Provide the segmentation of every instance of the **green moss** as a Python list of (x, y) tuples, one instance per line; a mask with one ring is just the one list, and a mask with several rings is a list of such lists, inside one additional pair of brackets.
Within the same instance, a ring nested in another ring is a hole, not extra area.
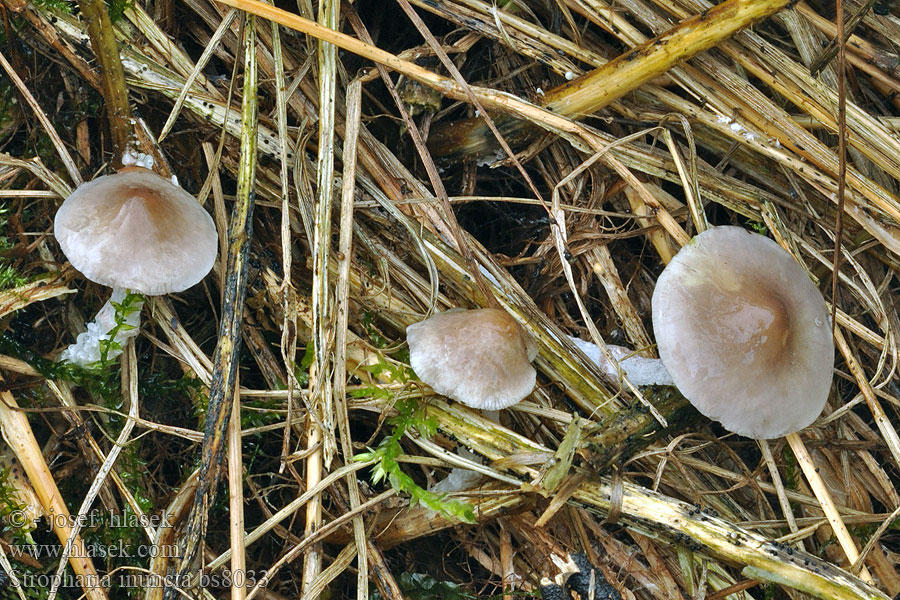
[[(0, 291), (13, 288), (27, 283), (27, 279), (22, 275), (0, 255)], [(8, 222), (7, 215), (10, 209), (8, 205), (0, 205), (0, 230), (4, 235), (0, 235), (0, 253), (11, 249), (15, 245), (5, 234), (7, 232)]]
[[(29, 577), (33, 578), (42, 575), (52, 575), (46, 567), (42, 570), (36, 569), (24, 563), (12, 562), (16, 575), (20, 582)], [(29, 600), (43, 600), (48, 597), (49, 589), (33, 585), (31, 586), (23, 586), (22, 590), (25, 596)], [(0, 600), (20, 600), (20, 598), (14, 589), (11, 584), (0, 587)], [(3, 581), (7, 581), (4, 577)]]
[[(27, 552), (26, 547), (32, 547), (35, 542), (31, 535), (32, 530), (30, 526), (16, 526), (12, 514), (25, 508), (15, 495), (15, 488), (10, 481), (11, 472), (10, 468), (2, 468), (0, 472), (0, 530), (5, 540), (10, 544), (6, 554), (14, 554), (17, 550), (22, 549)], [(41, 572), (25, 563), (14, 559), (11, 562), (17, 577), (21, 580), (23, 575), (37, 575)], [(37, 600), (46, 598), (47, 590), (24, 587), (23, 591), (29, 600)], [(0, 587), (0, 600), (19, 600), (19, 597), (11, 587), (6, 585)], [(0, 569), (0, 575), (7, 576), (4, 570)], [(6, 581), (5, 577), (0, 580)]]
[[(40, 9), (58, 14), (72, 14), (78, 4), (73, 0), (34, 0), (34, 5)], [(125, 11), (133, 5), (133, 0), (106, 0), (106, 5), (108, 13), (113, 24), (123, 17)]]
[[(160, 552), (170, 552), (174, 550), (154, 546), (147, 538), (141, 526), (141, 520), (127, 505), (119, 512), (112, 512), (96, 507), (90, 514), (90, 526), (84, 530), (83, 537), (86, 547), (91, 554), (95, 565), (101, 573), (106, 573), (129, 566), (147, 570), (151, 560), (150, 555)], [(142, 598), (145, 592), (144, 588), (128, 584), (126, 578), (115, 575), (109, 578), (109, 597), (113, 599), (126, 598)], [(146, 523), (155, 524), (152, 519)], [(129, 573), (124, 570), (118, 573)]]
[[(456, 583), (440, 581), (428, 574), (404, 572), (397, 578), (397, 582), (405, 598), (412, 600), (460, 600), (473, 599), (478, 597), (465, 591)], [(374, 590), (370, 596), (371, 600), (381, 600), (382, 596)]]
[(11, 265), (0, 262), (0, 291), (17, 287), (26, 284), (28, 279), (23, 276)]
[(130, 8), (133, 4), (133, 0), (106, 0), (107, 9), (112, 23), (114, 24), (124, 16), (124, 12)]
[(751, 220), (747, 222), (747, 226), (753, 231), (761, 235), (768, 236), (768, 228), (764, 222), (756, 221)]
[(281, 399), (262, 398), (264, 399), (242, 400), (241, 421), (241, 427), (245, 430), (264, 426), (279, 422), (284, 418), (283, 410), (285, 405)]
[(12, 544), (26, 544), (31, 543), (30, 534), (30, 528), (18, 526), (14, 523), (10, 523), (10, 515), (26, 508), (16, 497), (16, 489), (10, 481), (11, 469), (7, 467), (0, 470), (0, 529), (5, 537), (9, 538)]
[[(881, 525), (880, 523), (863, 523), (865, 524), (853, 525), (848, 525), (848, 530), (852, 536), (858, 539), (865, 540), (870, 539), (871, 537)], [(900, 530), (900, 517), (893, 520), (887, 528), (890, 531), (896, 531)]]
[(74, 12), (75, 2), (68, 0), (34, 0), (34, 5), (38, 8), (50, 12), (58, 14), (71, 14)]
[(299, 364), (295, 364), (294, 375), (300, 387), (305, 388), (309, 386), (309, 369), (313, 362), (314, 358), (314, 346), (312, 340), (307, 345), (303, 356)]
[(423, 406), (414, 399), (403, 399), (394, 404), (397, 414), (389, 418), (388, 422), (392, 427), (392, 432), (374, 448), (370, 448), (368, 452), (356, 455), (352, 460), (364, 462), (374, 460), (371, 478), (374, 485), (386, 480), (395, 491), (409, 495), (411, 505), (420, 504), (447, 517), (468, 523), (476, 523), (472, 506), (466, 503), (448, 499), (443, 495), (422, 488), (407, 474), (401, 468), (397, 459), (404, 453), (400, 441), (407, 431), (415, 430), (421, 437), (428, 438), (437, 432), (437, 421), (432, 417), (427, 416)]
[(390, 340), (387, 339), (378, 332), (374, 325), (374, 313), (367, 311), (363, 312), (361, 322), (372, 345), (380, 349), (385, 348), (391, 344)]
[(783, 467), (781, 470), (781, 475), (783, 483), (786, 489), (794, 490), (798, 490), (798, 480), (799, 466), (795, 456), (787, 444), (782, 451)]
[(110, 364), (109, 355), (112, 352), (120, 353), (123, 349), (121, 344), (115, 340), (117, 336), (120, 332), (132, 330), (135, 328), (126, 322), (128, 317), (135, 312), (140, 310), (143, 305), (144, 297), (142, 294), (128, 291), (123, 299), (120, 303), (112, 302), (111, 303), (115, 310), (114, 320), (115, 324), (112, 329), (108, 332), (109, 339), (101, 339), (99, 343), (101, 358), (95, 368), (103, 370), (108, 368)]
[[(13, 124), (21, 118), (22, 110), (16, 92), (8, 78), (0, 79), (0, 132), (6, 127)], [(5, 28), (0, 28), (0, 43), (6, 44)]]
[(116, 464), (119, 476), (130, 491), (138, 506), (142, 511), (147, 512), (155, 508), (144, 487), (147, 470), (147, 464), (140, 453), (139, 443), (133, 442), (122, 449)]
[(0, 352), (4, 353), (24, 361), (46, 378), (53, 380), (61, 380), (85, 388), (91, 393), (105, 400), (113, 400), (120, 401), (119, 397), (120, 379), (118, 363), (111, 364), (108, 369), (104, 370), (87, 369), (71, 363), (58, 363), (42, 357), (13, 338), (7, 331), (0, 335)]

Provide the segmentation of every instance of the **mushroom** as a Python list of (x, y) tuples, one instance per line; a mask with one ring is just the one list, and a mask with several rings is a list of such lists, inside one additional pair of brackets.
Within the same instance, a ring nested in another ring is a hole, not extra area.
[[(61, 359), (87, 366), (100, 360), (99, 341), (109, 338), (109, 333), (116, 325), (116, 304), (121, 308), (126, 289), (148, 295), (160, 295), (184, 290), (199, 282), (212, 269), (218, 246), (217, 232), (213, 220), (191, 195), (170, 181), (143, 167), (126, 167), (116, 174), (103, 176), (80, 186), (65, 200), (55, 216), (54, 233), (63, 252), (74, 267), (92, 281), (114, 288), (113, 295), (100, 311), (95, 322), (87, 326), (87, 331), (79, 335), (77, 342), (63, 352)], [(134, 305), (126, 327), (118, 327), (115, 342), (120, 344), (137, 333), (140, 305)]]
[(411, 366), (420, 379), (439, 393), (474, 408), (496, 410), (516, 404), (530, 393), (535, 385), (536, 373), (531, 364), (537, 353), (533, 339), (507, 312), (494, 308), (473, 310), (453, 309), (409, 326), (407, 330)]
[[(775, 242), (737, 227), (716, 227), (697, 236), (675, 256), (658, 280), (653, 296), (653, 323), (661, 357), (680, 391), (702, 414), (719, 421), (730, 431), (758, 439), (767, 463), (775, 463), (765, 440), (784, 435), (851, 565), (858, 561), (860, 553), (798, 432), (814, 421), (823, 409), (831, 384), (834, 359), (833, 338), (825, 301), (802, 267)], [(858, 572), (863, 581), (873, 581), (864, 564)]]
[(723, 226), (703, 232), (681, 249), (660, 276), (652, 296), (652, 317), (659, 353), (677, 388), (704, 415), (723, 424), (727, 430), (756, 439), (776, 438), (805, 428), (819, 416), (827, 399), (832, 379), (834, 348), (826, 302), (801, 265), (772, 240), (739, 227)]

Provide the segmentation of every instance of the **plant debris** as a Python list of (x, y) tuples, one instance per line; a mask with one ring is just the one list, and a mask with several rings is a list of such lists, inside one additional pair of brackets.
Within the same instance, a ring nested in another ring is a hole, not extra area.
[[(900, 246), (900, 10), (896, 4), (843, 0), (840, 21), (831, 3), (787, 0), (561, 1), (407, 0), (270, 4), (256, 0), (119, 1), (0, 0), (0, 421), (11, 468), (0, 472), (0, 594), (5, 598), (125, 598), (204, 597), (405, 598), (535, 597), (561, 570), (552, 557), (577, 556), (576, 594), (628, 600), (801, 598), (886, 600), (900, 593), (900, 388), (897, 383)], [(673, 387), (636, 385), (617, 364), (606, 343), (627, 346), (641, 359), (656, 359), (649, 301), (662, 268), (696, 233), (731, 224), (768, 236), (796, 257), (834, 310), (835, 376), (823, 415), (793, 438), (757, 442), (731, 434), (698, 414)], [(68, 266), (52, 233), (53, 215), (72, 189), (120, 165), (123, 143), (196, 197), (217, 223), (219, 254), (211, 275), (181, 294), (146, 299), (140, 336), (122, 344), (123, 355), (91, 370), (55, 361), (110, 293)], [(437, 312), (485, 307), (503, 308), (535, 339), (537, 384), (526, 400), (493, 416), (438, 396), (413, 374), (405, 329)], [(454, 468), (478, 473), (450, 494), (431, 489)], [(572, 339), (591, 344), (614, 368), (602, 370)], [(108, 68), (115, 40), (125, 81), (100, 71)], [(840, 23), (849, 34), (842, 52), (831, 53)], [(101, 8), (110, 21), (84, 18)], [(847, 104), (839, 119), (839, 86)]]

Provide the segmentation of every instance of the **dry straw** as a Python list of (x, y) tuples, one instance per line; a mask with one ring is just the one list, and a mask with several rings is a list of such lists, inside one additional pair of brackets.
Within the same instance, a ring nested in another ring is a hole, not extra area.
[[(832, 5), (749, 0), (656, 2), (435, 0), (392, 3), (298, 2), (294, 13), (254, 0), (133, 3), (118, 22), (88, 30), (83, 18), (14, 0), (1, 0), (12, 23), (0, 61), (21, 103), (1, 105), (0, 193), (11, 247), (0, 259), (31, 278), (0, 292), (5, 335), (0, 423), (45, 510), (63, 512), (65, 503), (165, 516), (167, 525), (136, 530), (144, 544), (180, 545), (187, 558), (159, 556), (140, 564), (80, 560), (74, 535), (69, 564), (78, 573), (137, 566), (157, 575), (226, 569), (268, 571), (264, 580), (230, 582), (233, 599), (285, 595), (369, 598), (370, 585), (385, 598), (401, 598), (402, 571), (463, 583), (473, 595), (535, 591), (540, 579), (557, 574), (552, 557), (580, 551), (629, 599), (756, 598), (769, 583), (793, 597), (885, 600), (900, 593), (900, 547), (895, 534), (900, 478), (898, 423), (896, 274), (900, 266), (900, 106), (894, 40), (900, 39), (900, 17), (892, 5), (843, 0), (845, 11), (861, 15), (846, 45), (846, 185), (837, 297), (830, 297), (841, 164), (837, 140), (838, 76), (832, 61), (815, 76), (808, 70), (835, 33)], [(798, 258), (835, 309), (836, 377), (823, 416), (796, 437), (757, 444), (726, 433), (698, 415), (674, 389), (638, 389), (624, 377), (611, 381), (566, 336), (628, 344), (647, 359), (656, 355), (649, 320), (652, 288), (664, 264), (695, 232), (726, 223), (763, 231)], [(118, 159), (96, 114), (103, 104), (147, 119), (113, 119), (112, 138), (153, 156), (162, 175), (172, 170), (216, 220), (221, 253), (213, 275), (179, 298), (152, 298), (144, 337), (125, 355), (119, 408), (42, 361), (69, 343), (101, 292), (67, 267), (49, 229), (55, 209), (74, 186)], [(492, 419), (438, 396), (411, 376), (403, 346), (406, 327), (437, 311), (490, 306), (504, 309), (528, 330), (539, 347), (537, 387), (526, 400)], [(472, 526), (407, 501), (454, 467), (470, 467), (481, 478), (452, 496), (472, 506)], [(413, 424), (397, 440), (393, 484), (366, 484), (372, 464), (352, 459), (390, 436), (403, 417)], [(183, 374), (197, 381), (193, 395), (171, 389), (160, 398), (151, 385)], [(107, 74), (110, 39), (117, 40), (125, 83)], [(69, 466), (58, 444), (72, 427), (80, 459)], [(215, 484), (219, 474), (227, 479), (233, 523)], [(8, 342), (25, 329), (37, 335), (17, 346)], [(482, 458), (482, 464), (456, 454), (460, 444)], [(138, 471), (122, 457), (137, 455), (149, 466)], [(147, 600), (163, 597), (161, 586), (147, 586)], [(90, 44), (100, 40), (102, 73)], [(210, 419), (205, 428), (188, 402)], [(97, 110), (75, 109), (79, 97)]]

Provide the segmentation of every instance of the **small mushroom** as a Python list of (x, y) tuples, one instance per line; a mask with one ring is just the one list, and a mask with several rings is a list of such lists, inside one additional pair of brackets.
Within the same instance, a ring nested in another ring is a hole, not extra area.
[[(159, 295), (181, 291), (199, 282), (212, 268), (219, 243), (213, 220), (191, 195), (175, 184), (145, 168), (128, 167), (115, 174), (103, 176), (80, 186), (65, 200), (55, 216), (54, 233), (63, 252), (74, 267), (90, 280), (115, 289), (111, 302), (121, 302), (125, 289), (149, 295)], [(107, 326), (114, 315), (114, 307), (108, 302), (100, 311), (97, 322), (63, 353), (62, 359), (86, 365), (99, 360), (99, 339), (108, 339)]]
[(505, 311), (493, 308), (474, 310), (450, 310), (409, 326), (407, 332), (412, 367), (421, 380), (439, 393), (474, 408), (496, 410), (514, 405), (530, 394), (535, 385), (536, 373), (531, 363), (538, 351), (530, 335)]
[(701, 413), (722, 423), (730, 431), (756, 439), (776, 438), (805, 428), (820, 415), (830, 390), (834, 357), (834, 349), (826, 302), (801, 265), (772, 240), (735, 226), (715, 227), (699, 235), (681, 249), (660, 276), (652, 297), (653, 326), (661, 357), (676, 386)]

